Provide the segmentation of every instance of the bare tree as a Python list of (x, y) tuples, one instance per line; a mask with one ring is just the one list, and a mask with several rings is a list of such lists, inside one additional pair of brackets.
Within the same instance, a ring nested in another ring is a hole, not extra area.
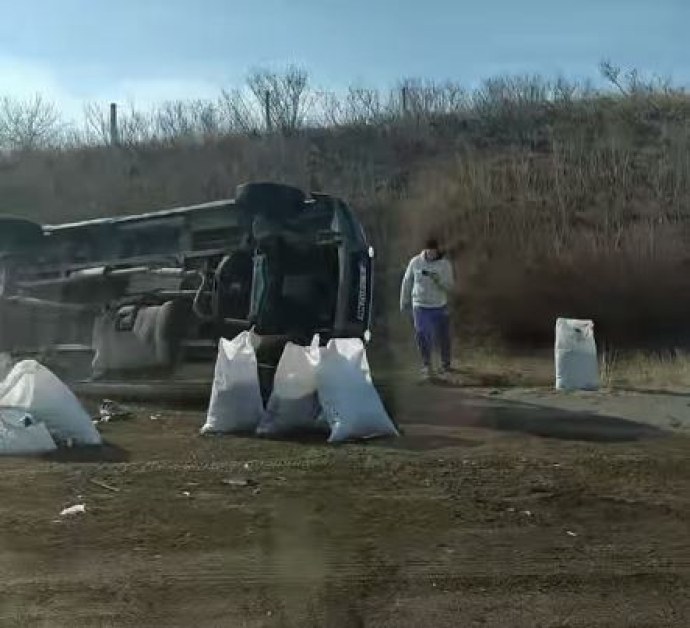
[(55, 145), (59, 137), (62, 124), (60, 115), (54, 103), (47, 101), (40, 94), (25, 100), (20, 100), (5, 96), (0, 99), (0, 143), (6, 148), (12, 150), (32, 150)]
[(379, 90), (365, 87), (351, 86), (344, 95), (339, 95), (332, 92), (319, 92), (318, 97), (318, 121), (325, 126), (340, 126), (373, 124), (383, 121), (389, 114), (390, 104)]
[(162, 140), (170, 141), (193, 137), (196, 131), (193, 117), (194, 113), (192, 104), (178, 100), (163, 102), (153, 113), (153, 122), (156, 134)]
[(570, 104), (580, 96), (582, 95), (582, 90), (578, 84), (562, 76), (559, 76), (553, 85), (552, 89), (553, 93), (552, 95), (554, 102), (562, 104)]
[(192, 102), (191, 105), (194, 124), (199, 135), (204, 138), (216, 137), (220, 135), (221, 131), (221, 126), (220, 113), (216, 102), (198, 99)]
[(619, 90), (624, 96), (628, 96), (629, 94), (623, 83), (623, 79), (621, 75), (621, 70), (620, 66), (615, 65), (609, 60), (602, 60), (599, 65), (600, 72), (605, 79)]
[(54, 144), (64, 150), (77, 150), (86, 146), (91, 143), (81, 127), (74, 123), (70, 122), (62, 126)]
[(468, 106), (468, 97), (464, 88), (458, 83), (450, 81), (440, 82), (409, 78), (402, 81), (399, 87), (400, 99), (405, 101), (400, 103), (399, 109), (405, 113), (412, 114), (416, 116), (426, 116), (452, 113), (456, 113)]
[(599, 65), (599, 69), (601, 74), (609, 83), (615, 87), (625, 96), (638, 96), (667, 95), (683, 93), (683, 89), (674, 87), (670, 78), (656, 75), (651, 78), (646, 77), (635, 68), (623, 72), (620, 66), (615, 65), (609, 60), (602, 60)]
[[(154, 141), (161, 138), (157, 128), (155, 112), (147, 112), (138, 109), (131, 103), (128, 110), (118, 110), (118, 131), (119, 143), (126, 146)], [(85, 134), (93, 144), (110, 144), (110, 127), (109, 108), (91, 103), (84, 108)]]
[(110, 128), (109, 113), (99, 105), (95, 103), (89, 103), (84, 106), (84, 134), (89, 144), (102, 144), (106, 145), (110, 143)]
[(472, 100), (475, 107), (482, 115), (499, 115), (523, 113), (529, 112), (551, 101), (554, 93), (553, 87), (549, 81), (537, 75), (519, 75), (517, 76), (499, 76), (485, 80), (480, 88), (474, 92)]
[(356, 124), (374, 124), (380, 121), (385, 117), (387, 108), (383, 98), (379, 90), (375, 89), (360, 87), (351, 87), (348, 91), (345, 101), (345, 110), (348, 122)]
[(252, 105), (247, 99), (246, 95), (239, 89), (223, 90), (218, 100), (218, 115), (221, 132), (230, 133), (252, 133), (258, 130), (260, 126), (260, 118), (257, 114), (257, 107)]
[(257, 70), (248, 77), (248, 85), (256, 100), (266, 111), (266, 122), (268, 126), (286, 133), (292, 133), (302, 126), (305, 118), (309, 110), (314, 103), (314, 99), (308, 87), (308, 73), (304, 70), (295, 66), (291, 66), (281, 73), (265, 70)]
[(335, 93), (327, 91), (316, 92), (317, 106), (317, 114), (319, 124), (326, 127), (331, 126), (335, 127), (343, 124), (344, 116), (342, 102), (341, 98)]

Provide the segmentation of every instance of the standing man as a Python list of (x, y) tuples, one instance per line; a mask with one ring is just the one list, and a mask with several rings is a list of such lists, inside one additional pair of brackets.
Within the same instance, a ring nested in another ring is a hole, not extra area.
[(451, 351), (450, 320), (448, 308), (448, 296), (453, 287), (453, 270), (450, 262), (443, 253), (436, 238), (428, 238), (423, 251), (410, 260), (401, 285), (400, 307), (402, 312), (412, 309), (417, 344), (422, 358), (424, 377), (428, 378), (433, 375), (432, 362), (432, 351), (435, 345), (440, 349), (442, 374), (451, 370)]

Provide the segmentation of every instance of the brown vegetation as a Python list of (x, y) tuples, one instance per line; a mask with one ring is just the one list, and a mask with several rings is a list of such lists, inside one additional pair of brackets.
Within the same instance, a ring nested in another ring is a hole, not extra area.
[(407, 81), (388, 93), (357, 87), (338, 97), (311, 89), (306, 74), (294, 68), (283, 74), (258, 73), (251, 78), (249, 91), (224, 92), (216, 102), (166, 103), (153, 113), (132, 111), (120, 116), (120, 142), (108, 147), (107, 120), (98, 107), (88, 108), (84, 130), (71, 128), (54, 116), (49, 104), (37, 100), (35, 114), (43, 130), (28, 143), (4, 130), (23, 121), (8, 99), (0, 109), (0, 140), (7, 150), (0, 163), (0, 210), (46, 222), (141, 211), (231, 196), (237, 183), (254, 179), (273, 179), (343, 195), (359, 210), (379, 251), (379, 329), (386, 333), (393, 328), (397, 284), (403, 263), (429, 229), (440, 230), (456, 260), (460, 284), (457, 302), (463, 334), (490, 335), (511, 342), (548, 342), (556, 315), (593, 317), (602, 341), (617, 346), (654, 344), (683, 345), (690, 313), (690, 289), (687, 218), (690, 213), (690, 100), (682, 91), (602, 63), (602, 71), (614, 91), (532, 77), (497, 78), (470, 94), (457, 84)]

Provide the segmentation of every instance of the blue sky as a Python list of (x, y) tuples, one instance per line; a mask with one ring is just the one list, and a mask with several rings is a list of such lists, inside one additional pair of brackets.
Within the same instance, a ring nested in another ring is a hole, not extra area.
[(674, 77), (676, 82), (690, 85), (690, 49), (681, 33), (690, 23), (690, 0), (299, 0), (9, 0), (0, 0), (0, 94), (28, 95), (40, 91), (60, 103), (66, 110), (78, 111), (84, 101), (132, 101), (142, 107), (167, 98), (211, 96), (222, 87), (240, 84), (251, 68), (296, 63), (308, 69), (316, 86), (334, 90), (351, 83), (388, 86), (403, 76), (458, 79), (471, 87), (481, 78), (501, 73), (537, 72), (578, 77), (596, 77), (598, 60), (609, 58), (623, 66)]

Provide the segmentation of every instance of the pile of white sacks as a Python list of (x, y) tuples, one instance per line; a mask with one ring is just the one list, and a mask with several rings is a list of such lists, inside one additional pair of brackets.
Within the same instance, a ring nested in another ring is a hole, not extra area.
[(25, 360), (16, 364), (0, 384), (0, 455), (17, 455), (45, 453), (56, 449), (59, 444), (74, 445), (98, 445), (102, 443), (100, 435), (94, 426), (90, 417), (75, 396), (64, 383), (47, 368), (32, 360)]
[(272, 393), (265, 408), (261, 395), (258, 374), (258, 365), (251, 332), (243, 332), (232, 340), (221, 339), (215, 370), (213, 388), (206, 421), (201, 433), (255, 433), (259, 435), (284, 436), (314, 432), (329, 434), (328, 442), (334, 443), (352, 440), (397, 435), (396, 428), (387, 413), (373, 384), (363, 342), (358, 339), (331, 339), (325, 347), (319, 347), (319, 337), (315, 336), (311, 346), (306, 347), (290, 343), (286, 345), (276, 370)]

